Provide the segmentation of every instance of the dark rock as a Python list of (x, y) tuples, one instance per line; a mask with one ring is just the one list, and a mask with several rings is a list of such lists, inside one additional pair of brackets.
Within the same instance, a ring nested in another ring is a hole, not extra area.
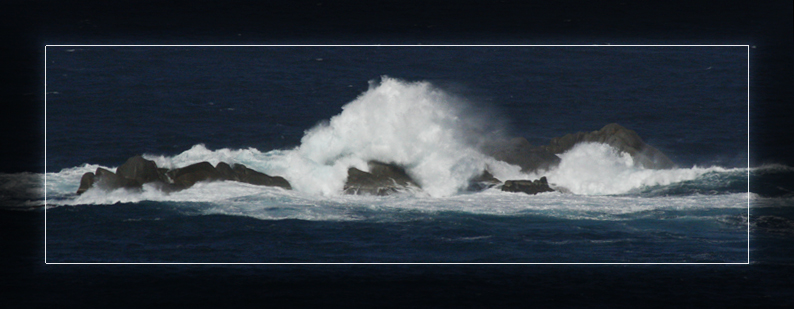
[(237, 180), (237, 178), (234, 171), (233, 170), (230, 165), (224, 162), (218, 162), (220, 163), (216, 164), (215, 168), (222, 176), (224, 180)]
[(675, 164), (665, 155), (657, 149), (649, 145), (645, 144), (635, 131), (627, 129), (615, 123), (611, 123), (603, 127), (601, 130), (589, 132), (579, 132), (552, 139), (549, 145), (541, 147), (551, 153), (560, 154), (569, 150), (579, 143), (586, 142), (595, 142), (607, 144), (622, 152), (625, 152), (632, 156), (636, 163), (646, 168), (655, 169), (663, 169), (674, 168)]
[(348, 177), (344, 186), (343, 189), (346, 194), (356, 194), (379, 195), (386, 195), (398, 192), (397, 188), (393, 183), (353, 167), (348, 170)]
[(223, 175), (219, 172), (208, 162), (204, 161), (181, 168), (172, 170), (166, 173), (173, 180), (173, 184), (178, 188), (186, 189), (194, 185), (195, 183), (205, 181), (215, 181), (223, 179)]
[(87, 173), (82, 176), (80, 186), (76, 193), (81, 194), (93, 186), (108, 190), (112, 190), (120, 188), (141, 189), (143, 184), (150, 184), (162, 191), (168, 193), (186, 189), (198, 182), (230, 180), (243, 182), (256, 185), (275, 186), (291, 190), (291, 186), (287, 180), (281, 177), (267, 175), (248, 168), (238, 163), (233, 168), (226, 163), (220, 162), (214, 168), (209, 162), (201, 162), (184, 167), (170, 170), (163, 168), (158, 168), (154, 161), (147, 160), (140, 156), (136, 156), (129, 159), (117, 169), (117, 174), (102, 168), (98, 168), (95, 173)]
[(550, 192), (554, 190), (549, 187), (545, 176), (537, 180), (532, 181), (526, 180), (509, 180), (505, 182), (501, 189), (502, 191), (513, 192), (521, 192), (532, 195), (543, 192)]
[(166, 168), (157, 168), (158, 178), (162, 181), (166, 183), (171, 183), (173, 182), (169, 177), (167, 174), (169, 170)]
[(409, 175), (408, 176), (404, 169), (396, 165), (373, 161), (368, 162), (369, 172), (365, 172), (353, 167), (348, 170), (348, 177), (344, 186), (344, 193), (349, 194), (387, 195), (403, 191), (410, 187), (420, 188)]
[(165, 168), (157, 168), (158, 178), (160, 179), (146, 183), (152, 185), (157, 189), (165, 193), (169, 193), (181, 190), (186, 189), (186, 187), (180, 185), (174, 184), (173, 179), (169, 178), (168, 174), (169, 170)]
[(156, 181), (165, 181), (158, 172), (158, 167), (154, 161), (146, 160), (142, 156), (138, 155), (128, 159), (126, 162), (117, 168), (116, 173), (118, 175), (125, 178), (134, 180), (140, 183), (146, 183)]
[(560, 161), (559, 157), (542, 147), (538, 147), (531, 145), (523, 136), (509, 140), (495, 141), (485, 144), (482, 148), (483, 153), (501, 161), (521, 167), (521, 171), (526, 173), (541, 170), (547, 170), (558, 165)]
[(257, 185), (272, 186), (280, 187), (291, 191), (291, 186), (287, 180), (282, 177), (276, 176), (270, 176), (260, 172), (251, 169), (241, 164), (236, 164), (231, 168), (237, 180), (241, 182)]
[(97, 168), (94, 178), (95, 178), (94, 185), (105, 190), (114, 190), (119, 188), (134, 189), (138, 190), (142, 189), (142, 183), (132, 179), (128, 179), (118, 175), (106, 169), (101, 168)]
[(469, 184), (466, 191), (473, 191), (471, 192), (481, 191), (495, 186), (501, 183), (501, 181), (495, 177), (486, 170), (484, 170), (481, 174), (469, 180)]
[(93, 186), (93, 185), (95, 181), (95, 177), (94, 173), (89, 172), (84, 174), (81, 178), (80, 185), (76, 193), (79, 195), (83, 193)]
[(494, 141), (486, 143), (481, 147), (482, 153), (504, 162), (520, 166), (522, 172), (526, 173), (549, 169), (555, 167), (561, 162), (557, 155), (566, 152), (581, 142), (592, 142), (608, 144), (619, 151), (627, 153), (632, 156), (636, 164), (645, 168), (660, 169), (674, 168), (675, 164), (665, 155), (657, 149), (644, 143), (635, 131), (627, 129), (615, 123), (610, 123), (598, 131), (588, 132), (578, 132), (555, 138), (550, 141), (549, 145), (536, 147), (530, 144), (526, 139), (521, 137), (508, 140)]

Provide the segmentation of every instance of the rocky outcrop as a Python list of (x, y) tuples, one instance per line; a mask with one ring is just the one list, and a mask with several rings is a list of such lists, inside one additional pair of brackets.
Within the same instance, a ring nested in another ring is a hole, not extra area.
[(537, 193), (556, 191), (549, 187), (546, 177), (541, 177), (540, 179), (532, 181), (526, 180), (509, 180), (504, 183), (501, 189), (502, 191), (511, 192), (521, 192), (532, 195), (539, 194)]
[(271, 186), (279, 187), (290, 190), (291, 186), (287, 180), (281, 177), (267, 175), (248, 168), (241, 164), (235, 164), (232, 168), (233, 180), (256, 185)]
[[(533, 146), (524, 137), (484, 142), (480, 148), (481, 152), (498, 160), (521, 167), (521, 172), (541, 174), (559, 165), (560, 161), (559, 155), (584, 142), (604, 143), (632, 156), (634, 163), (646, 168), (663, 169), (676, 167), (672, 161), (658, 149), (646, 144), (636, 133), (612, 122), (597, 131), (575, 133), (552, 139), (547, 146)], [(186, 189), (199, 182), (214, 181), (235, 181), (258, 185), (280, 187), (286, 189), (292, 189), (290, 183), (282, 177), (268, 175), (251, 169), (241, 164), (231, 165), (221, 162), (214, 166), (207, 162), (201, 162), (184, 167), (170, 170), (158, 167), (154, 161), (147, 160), (140, 156), (136, 156), (129, 159), (117, 169), (116, 173), (100, 168), (94, 173), (85, 173), (81, 179), (77, 194), (82, 194), (93, 186), (109, 190), (120, 188), (141, 189), (143, 184), (152, 184), (164, 192), (171, 192)], [(421, 189), (401, 166), (370, 160), (367, 173), (354, 167), (349, 168), (343, 190), (348, 194), (386, 195), (411, 189)], [(545, 177), (535, 181), (517, 180), (508, 180), (501, 187), (502, 191), (534, 193), (553, 191), (548, 185)], [(481, 174), (468, 180), (467, 191), (481, 191), (502, 184), (489, 171), (483, 170)], [(557, 187), (560, 191), (565, 188)]]
[(124, 164), (123, 164), (117, 168), (116, 173), (119, 176), (137, 181), (141, 184), (156, 181), (166, 181), (166, 176), (160, 172), (154, 161), (144, 159), (142, 156), (138, 155), (128, 159)]
[(236, 164), (232, 167), (223, 162), (218, 163), (216, 167), (207, 162), (200, 162), (184, 167), (170, 170), (163, 168), (158, 168), (154, 161), (147, 160), (140, 156), (129, 158), (125, 163), (118, 167), (115, 173), (103, 168), (98, 168), (95, 173), (87, 173), (82, 176), (80, 185), (76, 193), (80, 195), (92, 187), (96, 187), (105, 190), (112, 190), (121, 188), (141, 190), (143, 184), (149, 183), (165, 192), (172, 192), (186, 189), (199, 182), (232, 180), (256, 185), (280, 187), (286, 189), (291, 189), (289, 182), (281, 177), (268, 175), (251, 169), (241, 164)]
[(552, 139), (548, 145), (540, 146), (531, 145), (524, 137), (513, 138), (509, 140), (491, 141), (483, 144), (481, 152), (498, 160), (521, 167), (521, 171), (525, 173), (547, 171), (560, 163), (560, 159), (557, 155), (572, 149), (575, 145), (585, 142), (591, 142), (608, 144), (620, 151), (631, 155), (635, 163), (645, 168), (654, 169), (663, 169), (674, 168), (675, 164), (663, 153), (657, 149), (647, 144), (639, 137), (635, 131), (630, 130), (615, 123), (610, 123), (598, 131), (586, 132), (579, 132)]
[(482, 191), (495, 186), (501, 184), (501, 181), (493, 176), (488, 170), (484, 170), (481, 174), (469, 180), (467, 191), (472, 192)]
[(268, 175), (249, 168), (242, 164), (235, 164), (232, 166), (224, 162), (219, 162), (214, 168), (209, 162), (200, 162), (182, 168), (171, 170), (166, 173), (172, 181), (174, 186), (179, 189), (186, 189), (198, 182), (215, 181), (223, 181), (225, 180), (236, 181), (255, 185), (280, 187), (288, 190), (292, 188), (287, 180), (281, 177)]
[(396, 165), (371, 160), (368, 164), (369, 172), (364, 172), (354, 167), (348, 168), (348, 176), (343, 189), (345, 194), (387, 195), (403, 191), (410, 188), (420, 188), (413, 179), (407, 174), (403, 168)]
[(553, 153), (546, 150), (545, 148), (531, 145), (524, 137), (519, 137), (508, 140), (496, 141), (486, 144), (482, 149), (483, 153), (501, 161), (511, 164), (520, 166), (522, 172), (526, 173), (541, 170), (547, 170), (558, 165), (561, 159)]
[(665, 169), (674, 168), (675, 165), (667, 156), (657, 149), (649, 145), (645, 144), (635, 131), (630, 130), (615, 123), (610, 123), (598, 131), (586, 132), (579, 132), (552, 139), (548, 145), (542, 147), (550, 153), (560, 154), (574, 147), (576, 144), (584, 142), (594, 142), (607, 144), (622, 152), (626, 152), (633, 157), (635, 163), (650, 169)]
[(76, 193), (78, 194), (78, 195), (83, 193), (92, 187), (95, 181), (95, 174), (90, 172), (84, 174), (81, 178), (80, 185)]
[(181, 189), (185, 189), (194, 185), (195, 183), (205, 181), (214, 181), (225, 180), (221, 173), (214, 168), (209, 162), (200, 162), (181, 168), (171, 170), (166, 173), (173, 182), (175, 186)]
[(231, 166), (227, 163), (223, 162), (218, 162), (220, 163), (216, 164), (215, 168), (225, 180), (236, 180), (235, 177), (236, 176), (234, 171)]
[(129, 179), (118, 175), (106, 169), (102, 168), (97, 168), (94, 174), (94, 181), (92, 185), (106, 190), (111, 190), (119, 188), (131, 189), (135, 189), (140, 190), (143, 184), (138, 181), (133, 179)]
[[(348, 169), (348, 176), (343, 189), (345, 194), (362, 195), (371, 195), (384, 196), (408, 190), (420, 190), (421, 188), (406, 172), (403, 168), (397, 165), (374, 161), (368, 162), (369, 173), (353, 167)], [(485, 169), (482, 173), (475, 177), (469, 179), (469, 184), (466, 190), (472, 192), (481, 191), (501, 184), (500, 180), (496, 178)]]

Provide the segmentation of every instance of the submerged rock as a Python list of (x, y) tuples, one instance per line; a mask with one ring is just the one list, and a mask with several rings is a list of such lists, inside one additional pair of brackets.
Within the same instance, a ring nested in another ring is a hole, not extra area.
[(352, 166), (348, 171), (348, 177), (343, 189), (345, 194), (365, 194), (382, 196), (404, 191), (409, 188), (419, 188), (415, 181), (408, 175), (403, 168), (393, 164), (388, 164), (375, 161), (368, 162), (369, 172), (364, 172)]
[(502, 191), (511, 192), (522, 192), (527, 194), (534, 195), (538, 193), (556, 191), (549, 187), (546, 177), (545, 176), (533, 181), (525, 180), (509, 180), (504, 183), (501, 189)]

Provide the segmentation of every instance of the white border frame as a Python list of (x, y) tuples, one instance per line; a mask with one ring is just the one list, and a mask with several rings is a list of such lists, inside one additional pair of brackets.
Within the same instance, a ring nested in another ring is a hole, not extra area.
[[(404, 45), (374, 44), (356, 45), (352, 44), (336, 45), (318, 45), (312, 44), (304, 45), (183, 45), (88, 45), (55, 44), (44, 46), (44, 112), (44, 162), (44, 210), (45, 214), (44, 235), (44, 264), (63, 265), (750, 265), (750, 125), (750, 45), (621, 45), (601, 44), (579, 45), (475, 45), (471, 44), (459, 45)], [(125, 263), (98, 262), (94, 263), (84, 262), (47, 262), (47, 124), (47, 47), (746, 47), (747, 51), (747, 175), (748, 182), (747, 187), (747, 262), (717, 263), (675, 263), (671, 262), (649, 263), (536, 263), (532, 262), (524, 263), (463, 263), (459, 262), (447, 263), (413, 263), (409, 262), (365, 263), (356, 262), (302, 263), (197, 263), (158, 262), (148, 263), (137, 262)]]

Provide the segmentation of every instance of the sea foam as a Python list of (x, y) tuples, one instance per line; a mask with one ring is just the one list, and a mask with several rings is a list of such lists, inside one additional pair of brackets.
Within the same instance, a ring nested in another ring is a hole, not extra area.
[(273, 172), (285, 177), (296, 190), (323, 195), (335, 195), (341, 193), (349, 167), (355, 167), (364, 171), (368, 170), (366, 162), (372, 160), (404, 166), (407, 172), (423, 188), (423, 192), (434, 197), (454, 195), (467, 185), (468, 179), (481, 173), (487, 166), (500, 176), (518, 175), (518, 168), (482, 155), (473, 147), (477, 139), (475, 135), (483, 133), (480, 127), (483, 121), (476, 116), (465, 112), (467, 103), (436, 88), (426, 82), (407, 82), (384, 76), (379, 84), (371, 83), (369, 89), (353, 101), (342, 107), (341, 113), (307, 131), (301, 141), (301, 145), (294, 150), (282, 152), (271, 158), (279, 168)]
[(596, 195), (624, 194), (641, 187), (665, 185), (673, 183), (695, 179), (709, 172), (721, 172), (734, 171), (739, 169), (727, 169), (720, 167), (700, 167), (665, 169), (647, 169), (635, 163), (631, 156), (606, 144), (596, 143), (580, 143), (568, 151), (560, 155), (561, 161), (559, 165), (546, 174), (549, 182), (566, 189), (575, 194)]

